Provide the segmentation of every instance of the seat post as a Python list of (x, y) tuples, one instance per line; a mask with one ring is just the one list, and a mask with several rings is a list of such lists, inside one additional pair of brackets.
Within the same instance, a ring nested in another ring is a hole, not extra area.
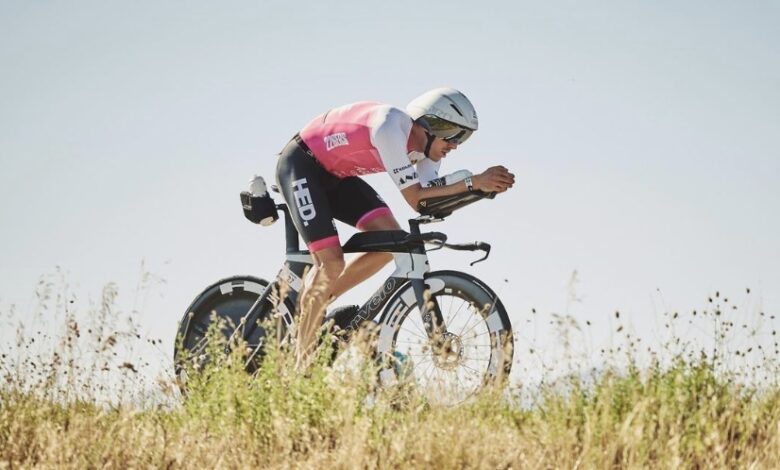
[(277, 204), (276, 208), (283, 212), (285, 221), (286, 252), (289, 253), (300, 251), (299, 239), (299, 235), (292, 221), (292, 217), (290, 216), (288, 208), (286, 204)]

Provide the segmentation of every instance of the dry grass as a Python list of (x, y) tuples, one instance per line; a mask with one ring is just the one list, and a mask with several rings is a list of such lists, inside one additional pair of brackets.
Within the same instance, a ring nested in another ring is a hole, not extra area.
[(2, 362), (4, 376), (0, 391), (0, 466), (17, 467), (124, 468), (291, 468), (397, 468), (401, 467), (472, 468), (774, 468), (780, 460), (780, 390), (775, 369), (765, 366), (768, 381), (750, 386), (722, 366), (726, 349), (706, 353), (677, 350), (669, 360), (652, 359), (640, 368), (631, 353), (595, 372), (572, 374), (539, 388), (532, 401), (518, 405), (516, 390), (488, 390), (468, 403), (452, 408), (433, 407), (408, 384), (385, 390), (374, 390), (370, 370), (358, 368), (347, 375), (319, 362), (306, 377), (294, 372), (292, 355), (272, 350), (259, 373), (252, 378), (241, 371), (240, 358), (219, 356), (204, 373), (191, 376), (186, 400), (179, 397), (171, 381), (141, 382), (135, 364), (127, 363), (121, 340), (134, 334), (116, 328), (109, 289), (91, 319), (101, 325), (80, 326), (73, 316), (67, 316), (62, 334), (48, 339), (57, 346), (29, 354), (31, 336), (20, 335), (15, 346), (4, 351)]

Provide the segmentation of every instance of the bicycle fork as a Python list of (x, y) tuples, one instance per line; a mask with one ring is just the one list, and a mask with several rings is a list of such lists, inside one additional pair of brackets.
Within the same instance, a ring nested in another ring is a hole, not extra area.
[[(407, 274), (413, 289), (423, 324), (429, 339), (433, 342), (434, 346), (441, 346), (443, 335), (446, 331), (443, 315), (435, 298), (432, 294), (431, 286), (426, 285), (425, 276), (430, 270), (426, 249), (424, 243), (410, 249), (411, 270)], [(410, 220), (410, 234), (420, 236), (419, 221)], [(402, 269), (401, 264), (396, 260), (399, 270)]]

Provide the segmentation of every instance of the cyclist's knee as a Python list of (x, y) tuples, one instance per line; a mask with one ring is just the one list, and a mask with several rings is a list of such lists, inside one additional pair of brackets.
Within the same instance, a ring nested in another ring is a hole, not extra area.
[(324, 274), (326, 282), (331, 282), (338, 278), (345, 269), (345, 262), (343, 253), (340, 247), (334, 247), (330, 248), (326, 248), (317, 252), (314, 256), (317, 265), (317, 269)]
[[(371, 220), (361, 226), (361, 230), (366, 231), (397, 230), (401, 229), (400, 225), (392, 214), (393, 213), (387, 213), (389, 214), (382, 215)], [(381, 260), (382, 265), (389, 263), (393, 258), (392, 253), (382, 253), (378, 252), (373, 255), (376, 259)]]
[(334, 259), (322, 262), (317, 266), (325, 275), (328, 281), (333, 281), (339, 277), (345, 268), (345, 262), (342, 257), (342, 259)]

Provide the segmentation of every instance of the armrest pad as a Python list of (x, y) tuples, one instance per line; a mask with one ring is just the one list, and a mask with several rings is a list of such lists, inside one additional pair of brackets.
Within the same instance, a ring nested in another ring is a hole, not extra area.
[(417, 210), (421, 215), (432, 216), (438, 219), (448, 216), (456, 210), (471, 204), (482, 199), (494, 199), (496, 192), (488, 193), (477, 190), (472, 192), (466, 192), (455, 195), (424, 199), (419, 201)]

